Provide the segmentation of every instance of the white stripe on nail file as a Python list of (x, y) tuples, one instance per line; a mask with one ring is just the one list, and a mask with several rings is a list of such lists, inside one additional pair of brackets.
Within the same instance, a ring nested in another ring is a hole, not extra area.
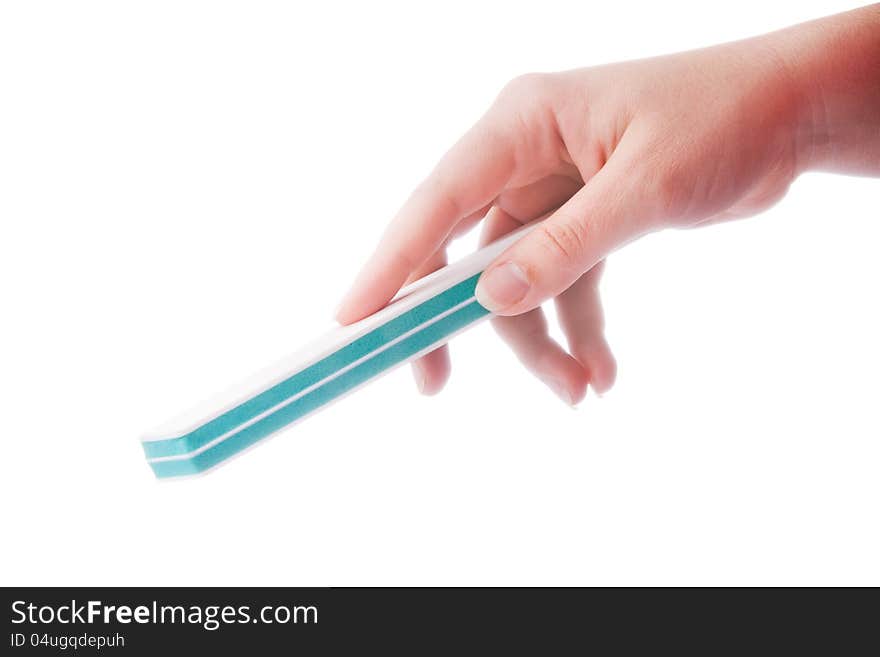
[(196, 474), (212, 468), (244, 451), (270, 435), (321, 409), (394, 368), (410, 361), (445, 343), (455, 335), (490, 315), (476, 300), (473, 293), (479, 275), (498, 255), (533, 227), (533, 223), (446, 267), (402, 289), (385, 308), (352, 325), (335, 329), (298, 352), (221, 395), (200, 405), (143, 437), (142, 444), (148, 461), (157, 477), (164, 478)]

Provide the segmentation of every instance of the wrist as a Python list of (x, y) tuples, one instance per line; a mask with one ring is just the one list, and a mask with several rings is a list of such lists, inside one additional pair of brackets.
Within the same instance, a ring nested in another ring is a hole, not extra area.
[(767, 36), (783, 67), (795, 101), (792, 122), (792, 138), (800, 172), (808, 170), (824, 170), (848, 173), (880, 173), (880, 17), (880, 3), (857, 10), (796, 26)]

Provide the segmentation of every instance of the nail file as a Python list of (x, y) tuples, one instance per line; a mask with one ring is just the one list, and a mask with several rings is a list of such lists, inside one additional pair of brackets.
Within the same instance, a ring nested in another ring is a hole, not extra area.
[(301, 350), (214, 399), (206, 402), (142, 437), (142, 445), (148, 462), (159, 479), (198, 474), (215, 467), (284, 428), (325, 407), (396, 367), (413, 360), (447, 342), (455, 335), (489, 316), (490, 312), (476, 301), (474, 293), (479, 275), (497, 256), (535, 225), (529, 224), (474, 253), (403, 288), (388, 305), (374, 314), (352, 325), (336, 328)]

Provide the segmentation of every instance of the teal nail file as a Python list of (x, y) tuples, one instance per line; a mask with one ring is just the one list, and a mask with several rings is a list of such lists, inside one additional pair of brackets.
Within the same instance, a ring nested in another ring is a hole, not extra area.
[(455, 335), (489, 316), (489, 311), (477, 302), (474, 293), (477, 281), (484, 268), (535, 224), (530, 224), (474, 253), (407, 286), (383, 309), (352, 325), (336, 328), (307, 347), (224, 394), (203, 404), (143, 437), (142, 444), (147, 460), (158, 478), (167, 478), (198, 474), (219, 465), (282, 429), (325, 407), (385, 373), (446, 343)]

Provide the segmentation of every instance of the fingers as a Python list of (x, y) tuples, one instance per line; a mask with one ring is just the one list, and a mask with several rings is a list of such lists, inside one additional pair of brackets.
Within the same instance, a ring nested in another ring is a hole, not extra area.
[[(539, 378), (567, 404), (574, 405), (580, 402), (586, 394), (588, 379), (587, 373), (580, 363), (562, 349), (549, 335), (546, 318), (541, 308), (518, 316), (493, 318), (492, 324), (498, 334), (510, 347), (523, 365)], [(487, 216), (481, 241), (486, 244), (520, 226), (520, 222), (499, 208), (493, 208)], [(547, 207), (537, 205), (535, 211), (541, 214)]]
[(467, 133), (442, 159), (430, 176), (416, 189), (394, 219), (337, 312), (337, 321), (348, 324), (374, 312), (386, 304), (403, 284), (442, 244), (461, 220), (480, 211), (502, 191), (513, 172), (515, 163), (513, 139), (500, 123), (484, 118)]
[(600, 395), (606, 392), (612, 387), (616, 377), (616, 362), (604, 336), (604, 319), (599, 290), (599, 282), (604, 266), (603, 260), (592, 268), (560, 295), (556, 298), (557, 316), (561, 327), (567, 339), (569, 351), (587, 372), (591, 386)]
[(493, 325), (498, 333), (507, 343), (524, 366), (532, 372), (569, 405), (574, 405), (580, 402), (585, 396), (588, 383), (588, 374), (576, 359), (567, 353), (549, 335), (546, 317), (541, 309), (536, 309), (515, 317), (498, 317), (493, 320)]
[[(413, 375), (418, 389), (422, 394), (433, 395), (439, 392), (447, 382), (451, 371), (451, 365), (448, 347), (444, 345), (416, 360), (412, 364)], [(447, 259), (445, 246), (441, 246), (439, 250), (432, 254), (425, 263), (408, 278), (407, 283), (417, 280), (446, 265)]]
[(630, 157), (616, 153), (570, 200), (504, 253), (484, 272), (477, 286), (476, 295), (481, 304), (499, 315), (516, 315), (533, 309), (549, 298), (559, 295), (614, 249), (647, 231), (649, 209), (641, 205), (642, 195), (628, 175)]
[(448, 381), (451, 371), (451, 363), (447, 344), (443, 345), (412, 363), (413, 375), (420, 393), (430, 396), (439, 393)]

